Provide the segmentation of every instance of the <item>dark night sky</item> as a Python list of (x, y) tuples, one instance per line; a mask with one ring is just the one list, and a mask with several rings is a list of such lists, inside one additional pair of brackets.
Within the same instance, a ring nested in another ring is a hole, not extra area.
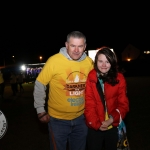
[(72, 14), (69, 10), (65, 14), (60, 11), (56, 13), (50, 13), (48, 9), (46, 13), (40, 10), (34, 12), (33, 10), (28, 13), (24, 13), (22, 10), (21, 13), (16, 12), (7, 14), (2, 18), (0, 32), (0, 65), (3, 65), (5, 57), (5, 63), (13, 63), (12, 59), (12, 55), (16, 56), (15, 57), (16, 61), (24, 63), (31, 63), (35, 62), (39, 63), (39, 56), (42, 55), (44, 63), (48, 58), (48, 57), (58, 52), (61, 47), (65, 46), (66, 37), (68, 33), (74, 30), (78, 30), (84, 33), (87, 38), (87, 50), (91, 49), (95, 49), (104, 45), (114, 48), (114, 49), (119, 56), (121, 53), (128, 44), (132, 44), (134, 46), (138, 48), (142, 51), (146, 50), (150, 50), (150, 32), (149, 13), (147, 9), (141, 10), (140, 7), (134, 9), (134, 11), (132, 6), (129, 11), (127, 8), (122, 10), (122, 7), (117, 10), (114, 9), (102, 11), (92, 11), (96, 9), (90, 9), (91, 11), (79, 11)]

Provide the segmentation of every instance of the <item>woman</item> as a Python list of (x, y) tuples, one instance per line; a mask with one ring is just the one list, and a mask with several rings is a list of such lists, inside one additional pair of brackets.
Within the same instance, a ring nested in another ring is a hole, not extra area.
[(103, 145), (104, 146), (106, 150), (115, 150), (117, 149), (118, 133), (117, 127), (119, 123), (120, 119), (120, 113), (123, 120), (129, 110), (129, 104), (128, 99), (126, 93), (126, 83), (125, 79), (123, 75), (117, 71), (117, 59), (115, 53), (110, 50), (110, 48), (106, 47), (102, 47), (97, 53), (95, 57), (94, 68), (95, 69), (91, 70), (88, 76), (86, 85), (85, 98), (85, 112), (84, 112), (86, 119), (87, 127), (88, 125), (87, 148), (89, 150), (102, 150)]

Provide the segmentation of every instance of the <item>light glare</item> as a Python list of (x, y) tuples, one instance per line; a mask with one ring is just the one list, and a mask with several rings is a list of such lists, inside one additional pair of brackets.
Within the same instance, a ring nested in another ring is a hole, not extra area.
[(25, 65), (22, 65), (21, 68), (24, 72), (26, 69)]

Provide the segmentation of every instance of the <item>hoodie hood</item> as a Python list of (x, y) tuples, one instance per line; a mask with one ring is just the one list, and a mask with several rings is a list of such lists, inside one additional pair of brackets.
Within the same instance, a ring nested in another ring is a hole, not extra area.
[[(68, 60), (74, 60), (68, 55), (66, 47), (62, 47), (60, 50), (60, 53), (64, 55)], [(86, 53), (84, 52), (80, 58), (81, 59), (75, 60), (79, 62), (83, 60), (87, 57)]]

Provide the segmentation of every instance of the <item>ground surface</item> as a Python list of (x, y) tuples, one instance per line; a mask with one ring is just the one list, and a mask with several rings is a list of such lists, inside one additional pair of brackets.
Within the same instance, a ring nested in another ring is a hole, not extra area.
[[(0, 140), (0, 150), (49, 150), (49, 144), (48, 135), (47, 124), (42, 124), (38, 121), (37, 117), (36, 112), (33, 105), (33, 83), (29, 84), (23, 84), (24, 92), (20, 93), (15, 97), (11, 96), (12, 94), (11, 89), (9, 84), (5, 88), (5, 100), (0, 103), (0, 109), (5, 115), (7, 119), (8, 123), (8, 128), (6, 134)], [(150, 132), (150, 112), (149, 114), (150, 106), (150, 77), (126, 77), (127, 81), (128, 89), (127, 88), (130, 105), (130, 111), (127, 116), (125, 120), (127, 128), (127, 133), (130, 144), (131, 150), (150, 150), (150, 140), (149, 136)]]

